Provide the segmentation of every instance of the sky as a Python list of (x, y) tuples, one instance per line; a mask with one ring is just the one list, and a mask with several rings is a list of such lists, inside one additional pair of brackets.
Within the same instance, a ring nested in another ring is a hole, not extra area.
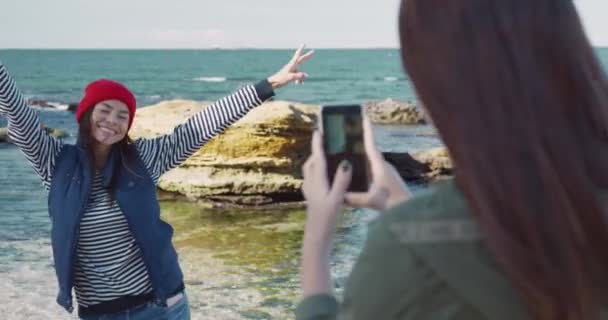
[[(178, 0), (0, 0), (0, 48), (214, 48), (292, 48), (304, 43), (311, 48), (394, 48), (398, 46), (396, 22), (399, 0)], [(590, 38), (595, 45), (608, 47), (608, 0), (575, 0)]]

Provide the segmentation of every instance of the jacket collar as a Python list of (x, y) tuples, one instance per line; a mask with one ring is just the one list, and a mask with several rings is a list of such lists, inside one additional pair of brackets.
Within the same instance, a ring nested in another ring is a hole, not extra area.
[[(119, 169), (121, 162), (121, 154), (119, 146), (116, 144), (114, 144), (111, 149), (104, 167), (101, 171), (102, 177), (102, 184), (104, 188), (110, 187), (115, 170)], [(85, 164), (85, 168), (90, 169), (91, 167), (90, 159), (88, 155), (88, 148), (86, 144), (84, 144), (82, 140), (78, 138), (76, 145), (81, 154), (81, 158)]]

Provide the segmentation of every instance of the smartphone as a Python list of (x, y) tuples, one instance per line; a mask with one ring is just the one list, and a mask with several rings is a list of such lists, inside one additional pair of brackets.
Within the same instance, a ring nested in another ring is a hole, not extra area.
[(352, 166), (352, 178), (348, 191), (355, 192), (366, 192), (369, 187), (369, 176), (368, 161), (364, 147), (363, 136), (362, 109), (360, 105), (323, 105), (321, 111), (321, 115), (324, 149), (326, 158), (328, 178), (331, 184), (341, 161), (348, 160)]

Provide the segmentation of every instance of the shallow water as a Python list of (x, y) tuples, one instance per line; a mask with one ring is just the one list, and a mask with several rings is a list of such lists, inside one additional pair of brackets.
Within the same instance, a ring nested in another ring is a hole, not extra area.
[[(298, 260), (305, 216), (303, 210), (291, 209), (243, 210), (218, 211), (201, 208), (191, 204), (161, 202), (163, 215), (175, 228), (174, 240), (185, 276), (193, 319), (290, 319), (299, 295)], [(265, 75), (270, 66), (254, 70), (245, 78), (232, 78), (233, 74), (216, 73), (214, 68), (225, 69), (226, 65), (204, 64), (213, 53), (187, 52), (118, 52), (113, 57), (123, 63), (110, 59), (86, 59), (90, 55), (112, 56), (113, 52), (76, 52), (0, 51), (0, 55), (27, 96), (65, 103), (76, 101), (81, 96), (83, 84), (93, 76), (106, 76), (129, 81), (143, 105), (167, 99), (180, 98), (208, 100), (225, 94), (244, 82), (251, 82)], [(71, 319), (69, 315), (55, 303), (56, 287), (49, 237), (50, 227), (47, 214), (46, 195), (28, 163), (15, 147), (0, 144), (0, 319), (25, 320)], [(401, 69), (394, 51), (388, 52), (375, 50), (358, 53), (351, 59), (342, 59), (342, 52), (319, 52), (317, 59), (311, 61), (309, 73), (317, 75), (304, 86), (294, 86), (283, 92), (280, 98), (314, 103), (382, 99), (390, 96), (405, 99), (413, 98), (406, 77), (399, 76)], [(338, 232), (332, 258), (332, 270), (338, 293), (366, 236), (366, 224), (377, 214), (363, 209), (345, 213)], [(412, 152), (442, 145), (429, 126), (383, 126), (375, 128), (377, 141), (383, 151)], [(73, 113), (41, 111), (40, 115), (44, 124), (76, 134)], [(151, 64), (169, 69), (162, 84), (150, 80), (157, 76), (137, 72), (142, 65), (146, 71)], [(608, 69), (608, 49), (597, 50), (600, 58)], [(352, 63), (352, 59), (372, 62), (367, 73), (362, 71), (360, 63)], [(225, 77), (226, 81), (200, 83), (204, 77)], [(336, 53), (339, 65), (326, 59)], [(284, 52), (269, 52), (276, 58), (271, 61), (281, 58)], [(244, 72), (239, 65), (233, 65), (235, 74)], [(343, 65), (346, 75), (336, 75)], [(141, 65), (131, 65), (134, 56)], [(191, 65), (201, 65), (201, 70), (193, 70)], [(325, 79), (321, 70), (333, 76)], [(66, 64), (80, 67), (66, 68)], [(252, 52), (254, 56), (266, 53)], [(0, 127), (6, 123), (0, 118)], [(160, 59), (159, 63), (148, 63)]]
[[(299, 296), (298, 262), (305, 216), (303, 209), (270, 208), (259, 210), (212, 210), (189, 203), (161, 202), (162, 215), (175, 229), (174, 243), (177, 248), (185, 277), (193, 319), (291, 319)], [(28, 319), (69, 319), (68, 314), (55, 303), (56, 287), (49, 237), (50, 227), (48, 218), (45, 193), (38, 178), (17, 148), (7, 145), (0, 145), (0, 263), (0, 315), (5, 319), (23, 320)], [(345, 213), (336, 240), (335, 249), (332, 256), (332, 266), (338, 293), (365, 238), (367, 222), (375, 217), (376, 213), (363, 210)], [(426, 126), (382, 126), (375, 128), (377, 141), (383, 151), (414, 151), (442, 145), (438, 138), (428, 134), (433, 130)], [(65, 115), (41, 112), (43, 118), (51, 114), (61, 120)]]

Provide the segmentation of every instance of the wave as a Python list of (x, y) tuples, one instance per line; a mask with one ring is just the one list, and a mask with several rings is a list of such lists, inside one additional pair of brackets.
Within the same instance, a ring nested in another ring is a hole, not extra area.
[(54, 108), (58, 110), (64, 111), (68, 110), (69, 106), (68, 104), (65, 104), (53, 102), (49, 102), (48, 104)]
[[(4, 301), (0, 307), (0, 314), (4, 314), (3, 319), (58, 319), (66, 317), (62, 309), (58, 308), (53, 299), (48, 299), (56, 294), (56, 285), (53, 266), (51, 247), (48, 240), (27, 240), (29, 241), (3, 242), (0, 246), (0, 250), (4, 255), (0, 266), (3, 276), (0, 286), (0, 301)], [(19, 308), (9, 307), (18, 304)]]
[[(311, 76), (305, 81), (316, 82), (325, 82), (344, 81), (348, 81), (369, 80), (369, 78), (361, 77), (351, 77)], [(233, 81), (244, 81), (249, 82), (259, 80), (259, 79), (248, 77), (237, 77), (228, 79), (225, 77), (199, 77), (191, 79), (192, 81), (209, 82), (224, 82), (228, 80)], [(387, 76), (383, 77), (375, 77), (372, 79), (377, 80), (390, 82), (397, 81), (402, 81), (407, 79), (402, 77), (392, 76)]]
[(389, 82), (398, 81), (407, 81), (407, 78), (403, 77), (393, 76), (385, 76), (363, 77), (340, 77), (316, 76), (312, 76), (308, 78), (307, 77), (306, 81), (313, 82), (326, 82), (345, 81), (356, 82), (360, 81), (364, 82), (375, 81), (385, 81)]
[(225, 82), (227, 78), (223, 77), (198, 77), (192, 79), (193, 81), (210, 82)]
[(69, 110), (70, 106), (69, 104), (68, 104), (57, 102), (41, 100), (29, 100), (28, 103), (29, 106), (39, 110), (56, 111), (65, 111)]

